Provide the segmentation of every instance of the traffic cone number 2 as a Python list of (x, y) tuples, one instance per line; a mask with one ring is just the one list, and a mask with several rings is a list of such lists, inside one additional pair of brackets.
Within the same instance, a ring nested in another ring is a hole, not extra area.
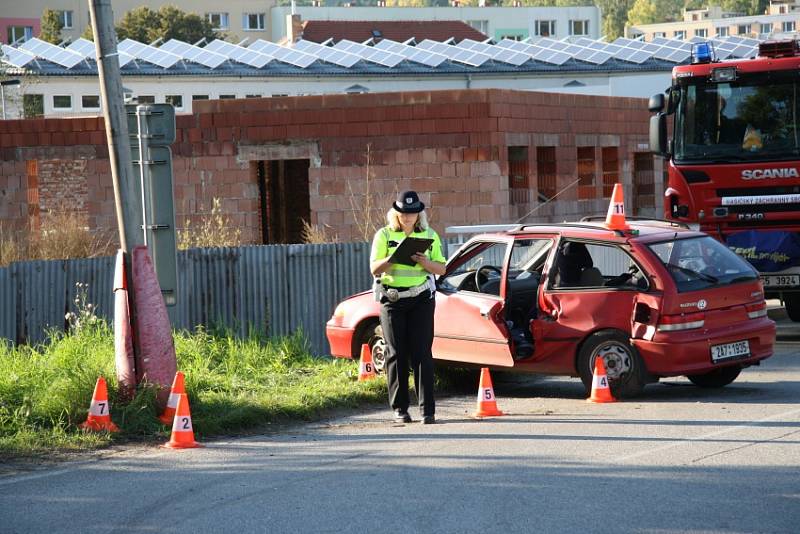
[(175, 417), (173, 424), (173, 431), (193, 431), (193, 429), (191, 417), (183, 416), (181, 417)]

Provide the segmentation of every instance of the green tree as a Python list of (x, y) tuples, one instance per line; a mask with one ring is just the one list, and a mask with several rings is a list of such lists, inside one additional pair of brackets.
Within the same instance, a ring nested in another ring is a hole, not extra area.
[(160, 19), (157, 12), (145, 6), (141, 6), (125, 13), (116, 28), (116, 30), (119, 41), (129, 38), (144, 43), (148, 43), (155, 39), (150, 39), (150, 32), (160, 28)]
[(602, 34), (610, 41), (623, 35), (625, 24), (628, 18), (628, 13), (635, 0), (596, 0), (595, 4), (600, 7), (603, 15), (603, 19)]
[(660, 22), (661, 15), (658, 11), (654, 0), (635, 0), (634, 4), (628, 12), (627, 21), (627, 25), (633, 25), (650, 24)]
[(94, 40), (93, 36), (93, 32), (91, 24), (85, 28), (85, 29), (81, 35), (82, 38), (92, 41)]
[(41, 21), (41, 29), (39, 37), (42, 40), (55, 44), (59, 44), (61, 41), (61, 32), (63, 28), (63, 20), (60, 12), (50, 9), (45, 9), (42, 14)]
[(158, 12), (159, 24), (150, 35), (151, 41), (161, 37), (165, 42), (171, 39), (177, 39), (186, 42), (193, 43), (203, 39), (210, 40), (223, 37), (220, 33), (216, 32), (208, 19), (193, 13), (187, 13), (174, 6), (167, 5), (160, 8)]
[(426, 0), (386, 0), (386, 7), (428, 7), (428, 1)]

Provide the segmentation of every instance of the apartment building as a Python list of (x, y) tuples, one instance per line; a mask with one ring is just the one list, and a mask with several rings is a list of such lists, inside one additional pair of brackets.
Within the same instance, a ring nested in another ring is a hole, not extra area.
[(682, 21), (674, 22), (628, 26), (625, 31), (626, 37), (648, 41), (659, 38), (686, 40), (695, 37), (703, 38), (737, 36), (761, 39), (768, 39), (782, 36), (791, 37), (796, 36), (800, 20), (800, 0), (771, 1), (764, 15), (744, 16), (740, 13), (726, 12), (718, 5), (696, 10), (686, 10)]
[[(240, 39), (250, 38), (250, 40), (262, 39), (271, 40), (270, 9), (276, 4), (276, 0), (234, 0), (222, 3), (211, 0), (114, 0), (112, 6), (116, 20), (120, 20), (125, 13), (137, 7), (144, 6), (156, 9), (166, 5), (173, 5), (184, 11), (206, 17), (220, 31)], [(63, 24), (62, 36), (65, 41), (75, 41), (90, 24), (87, 0), (28, 0), (24, 1), (0, 0), (0, 41), (7, 44), (37, 36), (40, 31), (40, 21), (42, 13), (45, 9), (52, 9), (60, 12)]]

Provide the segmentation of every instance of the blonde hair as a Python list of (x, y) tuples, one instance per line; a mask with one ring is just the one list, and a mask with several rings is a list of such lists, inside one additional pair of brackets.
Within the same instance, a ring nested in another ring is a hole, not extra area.
[[(391, 207), (385, 216), (389, 227), (394, 231), (398, 231), (402, 229), (399, 218), (400, 213)], [(416, 223), (415, 221), (414, 230), (416, 232), (421, 232), (428, 229), (429, 225), (426, 213), (424, 210), (417, 214), (418, 216)]]

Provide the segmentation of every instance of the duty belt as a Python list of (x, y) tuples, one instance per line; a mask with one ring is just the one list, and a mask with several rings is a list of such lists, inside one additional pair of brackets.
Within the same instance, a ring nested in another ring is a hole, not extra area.
[(381, 286), (381, 293), (391, 302), (395, 302), (402, 298), (415, 297), (426, 291), (429, 291), (429, 287), (427, 283), (426, 283), (401, 291), (395, 288), (392, 288)]

